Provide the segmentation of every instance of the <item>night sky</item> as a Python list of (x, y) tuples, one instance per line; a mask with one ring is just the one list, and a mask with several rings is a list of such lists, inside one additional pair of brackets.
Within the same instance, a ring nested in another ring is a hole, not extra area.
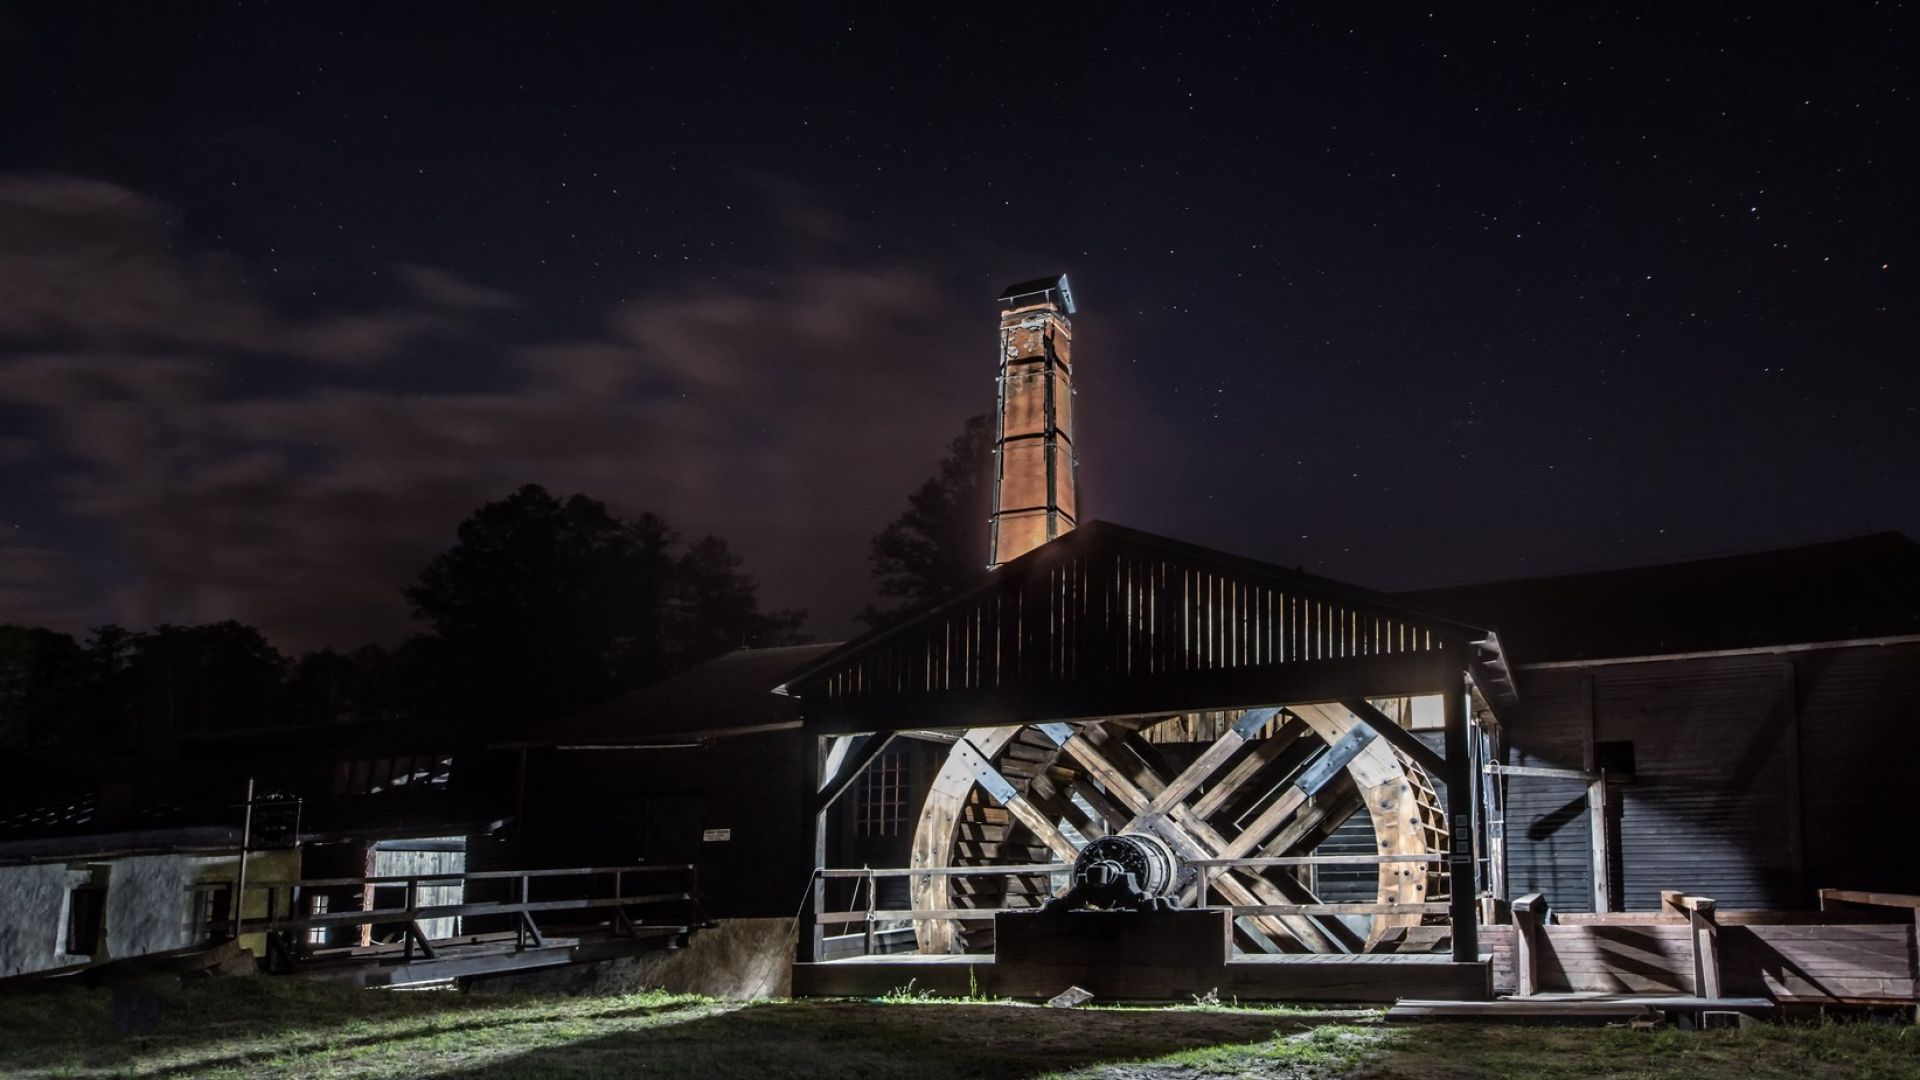
[(775, 606), (806, 606), (815, 635), (840, 637), (867, 598), (866, 547), (970, 415), (992, 408), (998, 288), (1063, 269), (1074, 278), (1083, 514), (1389, 589), (1759, 549), (1892, 528), (1920, 536), (1915, 12), (1898, 4), (1803, 5), (1795, 16), (1694, 4), (1611, 12), (1246, 8), (1071, 13), (1066, 6), (785, 5), (768, 13), (700, 5), (39, 4), (0, 11), (0, 620), (61, 626), (243, 618), (289, 649), (395, 640), (408, 628), (400, 590), (477, 504), (531, 480), (732, 540)]

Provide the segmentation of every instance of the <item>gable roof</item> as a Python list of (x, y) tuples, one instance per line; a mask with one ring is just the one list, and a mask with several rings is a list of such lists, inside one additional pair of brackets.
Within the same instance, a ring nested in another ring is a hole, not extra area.
[(800, 698), (808, 722), (864, 730), (1004, 723), (1320, 700), (1440, 689), (1447, 666), (1463, 667), (1476, 643), (1498, 648), (1476, 627), (1412, 610), (1372, 590), (1096, 520), (1005, 564), (978, 587), (894, 627), (856, 639), (794, 671), (779, 690)]
[(557, 723), (548, 730), (530, 734), (505, 745), (516, 747), (631, 747), (654, 746), (719, 735), (744, 734), (799, 725), (798, 704), (773, 692), (783, 676), (838, 647), (837, 643), (737, 650), (668, 678), (592, 706)]
[(1486, 625), (1499, 632), (1515, 663), (1560, 662), (1717, 651), (1920, 635), (1920, 544), (1895, 531), (1775, 550), (1661, 564), (1396, 593), (1394, 601)]

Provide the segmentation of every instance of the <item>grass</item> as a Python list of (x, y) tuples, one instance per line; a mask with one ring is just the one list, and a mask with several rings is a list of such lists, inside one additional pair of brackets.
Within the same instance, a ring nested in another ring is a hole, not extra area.
[(1366, 1080), (1589, 1076), (1763, 1080), (1830, 1076), (1920, 1079), (1920, 1036), (1913, 1027), (1862, 1023), (1755, 1027), (1695, 1034), (1679, 1031), (1443, 1024), (1390, 1027), (1375, 1009), (1246, 1008), (1206, 998), (1178, 1007), (1056, 1010), (1003, 1002), (934, 998), (907, 988), (881, 1001), (736, 1003), (658, 993), (589, 997), (362, 991), (282, 979), (238, 978), (143, 989), (54, 991), (0, 997), (0, 1077), (460, 1077), (464, 1078), (682, 1076), (776, 1080), (805, 1077), (1111, 1080), (1344, 1077)]

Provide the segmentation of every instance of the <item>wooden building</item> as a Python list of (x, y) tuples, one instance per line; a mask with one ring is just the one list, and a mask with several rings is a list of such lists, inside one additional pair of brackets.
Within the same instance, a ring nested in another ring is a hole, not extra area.
[[(502, 745), (516, 756), (509, 827), (474, 839), (469, 854), (476, 868), (625, 864), (698, 863), (701, 901), (708, 914), (719, 919), (791, 917), (802, 902), (813, 863), (806, 841), (803, 733), (797, 701), (773, 693), (784, 676), (839, 646), (828, 644), (739, 650), (603, 703), (558, 724)], [(912, 814), (929, 781), (934, 748), (904, 744), (874, 766), (834, 821), (834, 856), (841, 862), (887, 864), (906, 858)]]
[[(461, 747), (440, 736), (362, 723), (176, 737), (132, 751), (27, 751), (10, 758), (0, 779), (0, 978), (67, 971), (204, 945), (231, 936), (235, 914), (256, 920), (270, 913), (266, 887), (314, 878), (379, 877), (429, 861), (441, 869), (459, 866), (468, 834), (485, 834), (504, 822), (504, 787), (478, 747)], [(369, 904), (379, 898), (359, 890), (311, 890), (305, 915)], [(245, 933), (240, 942), (259, 956), (266, 952), (258, 933)], [(305, 944), (328, 945), (328, 930), (308, 935)]]
[(1505, 896), (1542, 893), (1558, 911), (1659, 910), (1662, 889), (1683, 888), (1737, 908), (1810, 909), (1820, 888), (1920, 893), (1920, 868), (1893, 855), (1907, 811), (1904, 762), (1920, 759), (1920, 545), (1897, 533), (1779, 550), (1634, 568), (1399, 594), (1397, 600), (1495, 628), (1508, 649), (1518, 688), (1518, 707), (1503, 725), (1504, 765), (1609, 776), (1590, 799), (1588, 783), (1517, 773), (1496, 778), (1504, 793)]

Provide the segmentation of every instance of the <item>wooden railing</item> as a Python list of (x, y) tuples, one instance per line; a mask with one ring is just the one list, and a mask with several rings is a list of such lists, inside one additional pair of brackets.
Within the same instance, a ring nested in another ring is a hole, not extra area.
[[(815, 927), (862, 925), (864, 938), (862, 953), (871, 954), (880, 923), (915, 920), (952, 919), (990, 919), (1002, 912), (1034, 912), (1038, 906), (910, 909), (886, 909), (877, 907), (877, 884), (880, 879), (946, 877), (984, 877), (1064, 874), (1073, 869), (1068, 862), (1001, 865), (871, 869), (821, 869), (815, 872), (823, 880), (851, 880), (865, 883), (865, 889), (855, 888), (855, 906), (852, 910), (812, 913)], [(1200, 870), (1200, 908), (1229, 911), (1233, 916), (1297, 916), (1387, 914), (1448, 914), (1447, 902), (1378, 903), (1211, 904), (1212, 881), (1222, 871), (1236, 868), (1259, 869), (1278, 867), (1339, 865), (1369, 865), (1444, 862), (1444, 854), (1410, 855), (1332, 855), (1195, 859), (1182, 864)]]
[[(1912, 1002), (1920, 995), (1920, 962), (1914, 959), (1920, 935), (1920, 897), (1822, 889), (1820, 911), (1727, 910), (1708, 897), (1664, 890), (1658, 911), (1553, 914), (1540, 894), (1523, 896), (1511, 902), (1511, 984), (1520, 997), (1542, 992), (1645, 992), (1689, 995), (1702, 999), (1765, 996), (1782, 1003), (1879, 1004)], [(1488, 927), (1486, 936), (1493, 947), (1496, 982), (1501, 978), (1507, 927)]]
[[(302, 950), (291, 935), (314, 929), (395, 924), (402, 926), (405, 959), (413, 959), (416, 949), (426, 960), (437, 957), (436, 944), (421, 927), (423, 922), (443, 918), (504, 917), (514, 924), (514, 949), (545, 946), (547, 940), (535, 916), (571, 912), (605, 912), (615, 933), (631, 936), (653, 929), (688, 930), (702, 922), (698, 904), (698, 867), (690, 864), (645, 865), (305, 879), (293, 882), (248, 882), (245, 892), (266, 894), (266, 915), (241, 919), (239, 934), (266, 934), (270, 962), (291, 965)], [(371, 901), (374, 889), (401, 887), (402, 902), (397, 906), (301, 914), (302, 902), (315, 893), (334, 895), (345, 889), (358, 890)], [(458, 884), (463, 900), (448, 904), (421, 903), (422, 887), (443, 887)], [(534, 898), (534, 881), (571, 881), (576, 896)], [(629, 909), (676, 904), (668, 916), (650, 920)], [(498, 886), (503, 899), (469, 900), (475, 885)], [(652, 886), (651, 891), (632, 891), (637, 879)]]

